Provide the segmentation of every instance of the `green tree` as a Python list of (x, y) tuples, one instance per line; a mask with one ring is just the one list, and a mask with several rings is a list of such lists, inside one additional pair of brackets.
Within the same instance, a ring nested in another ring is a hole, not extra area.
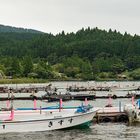
[(23, 59), (23, 63), (22, 61), (23, 67), (23, 72), (24, 76), (26, 76), (27, 77), (29, 73), (31, 73), (33, 69), (33, 62), (31, 57), (29, 56), (25, 56)]
[(22, 72), (22, 68), (20, 63), (18, 59), (17, 58), (13, 58), (12, 61), (11, 66), (11, 70), (10, 71), (12, 72), (12, 76), (19, 77), (21, 76)]

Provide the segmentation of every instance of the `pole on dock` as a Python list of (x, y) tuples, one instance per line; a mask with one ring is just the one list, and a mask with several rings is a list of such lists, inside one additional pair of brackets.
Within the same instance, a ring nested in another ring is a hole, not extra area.
[(87, 106), (88, 102), (86, 97), (85, 100), (85, 106)]
[(34, 109), (37, 109), (37, 102), (35, 98), (34, 101)]
[(6, 102), (6, 106), (8, 110), (10, 107), (10, 103), (9, 98)]
[(10, 108), (10, 99), (9, 101), (10, 97), (10, 92), (8, 92), (8, 100), (6, 101), (6, 105), (7, 109)]
[(134, 96), (132, 96), (132, 105), (134, 106), (135, 105), (134, 102)]
[(14, 96), (12, 91), (11, 93), (11, 108), (13, 109), (14, 100)]
[(42, 114), (42, 107), (40, 105), (40, 114)]
[(108, 106), (111, 107), (112, 105), (112, 99), (110, 95), (109, 94), (108, 102)]
[(14, 118), (14, 111), (12, 107), (10, 118), (12, 121)]
[(62, 108), (62, 99), (60, 99), (59, 104), (59, 112), (61, 112)]
[(121, 112), (121, 101), (119, 101), (119, 112)]

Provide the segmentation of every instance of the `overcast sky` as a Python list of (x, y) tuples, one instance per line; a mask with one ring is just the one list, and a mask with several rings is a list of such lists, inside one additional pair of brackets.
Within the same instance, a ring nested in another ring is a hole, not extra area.
[(96, 27), (107, 30), (110, 28), (114, 30), (115, 29), (123, 33), (126, 31), (131, 34), (136, 34), (140, 35), (140, 0), (0, 0), (0, 24), (8, 25), (13, 26), (19, 27), (30, 28), (40, 30), (45, 32), (50, 33), (50, 32), (54, 34), (61, 32), (63, 30), (66, 32), (74, 32), (82, 28), (82, 27), (86, 28), (88, 26), (92, 28)]

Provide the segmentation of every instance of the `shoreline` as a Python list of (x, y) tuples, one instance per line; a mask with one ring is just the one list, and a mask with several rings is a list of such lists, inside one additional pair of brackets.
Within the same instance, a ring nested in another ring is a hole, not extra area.
[(0, 84), (22, 84), (35, 83), (48, 83), (50, 82), (46, 79), (36, 79), (24, 78), (21, 78), (17, 79), (0, 79)]
[(19, 78), (17, 79), (0, 79), (0, 84), (21, 84), (36, 83), (42, 83), (57, 82), (86, 82), (90, 81), (101, 82), (114, 82), (112, 81), (121, 82), (130, 82), (128, 81), (133, 82), (139, 82), (140, 80), (130, 80), (130, 79), (128, 80), (124, 79), (126, 80), (122, 79), (124, 80), (120, 79), (112, 79), (108, 80), (110, 79), (95, 80), (89, 80), (75, 79), (48, 79), (50, 80), (46, 79), (37, 79), (23, 78)]

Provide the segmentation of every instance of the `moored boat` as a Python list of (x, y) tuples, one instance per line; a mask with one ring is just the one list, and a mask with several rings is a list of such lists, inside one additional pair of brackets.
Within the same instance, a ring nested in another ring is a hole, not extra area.
[(110, 91), (134, 91), (138, 90), (138, 87), (136, 86), (129, 86), (125, 87), (112, 87), (111, 86)]
[(49, 109), (45, 109), (25, 110), (20, 110), (4, 111), (0, 111), (0, 133), (17, 132), (22, 132), (41, 131), (45, 131), (52, 130), (63, 129), (81, 125), (85, 124), (89, 124), (95, 115), (97, 111), (98, 110), (90, 107), (92, 106), (80, 106), (80, 107), (73, 109)]

